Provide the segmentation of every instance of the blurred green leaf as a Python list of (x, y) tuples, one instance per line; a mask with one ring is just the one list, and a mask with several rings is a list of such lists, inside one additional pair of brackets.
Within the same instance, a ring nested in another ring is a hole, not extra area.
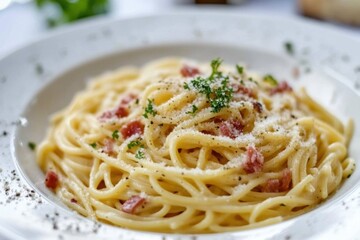
[(36, 6), (40, 9), (46, 10), (46, 6), (49, 6), (57, 10), (59, 14), (56, 16), (52, 16), (47, 19), (48, 26), (52, 27), (66, 23), (74, 22), (74, 21), (85, 18), (101, 14), (107, 13), (109, 10), (109, 0), (35, 0)]

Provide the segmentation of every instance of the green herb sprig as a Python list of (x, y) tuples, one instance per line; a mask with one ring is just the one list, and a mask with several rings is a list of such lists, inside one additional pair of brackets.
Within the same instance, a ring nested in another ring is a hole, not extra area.
[(92, 148), (96, 149), (97, 145), (95, 142), (90, 144), (89, 144)]
[(195, 115), (196, 111), (197, 113), (198, 107), (196, 105), (192, 105), (192, 110), (191, 111), (187, 111), (186, 114), (190, 114)]
[(153, 116), (155, 116), (157, 113), (155, 109), (154, 108), (153, 104), (153, 100), (148, 99), (148, 103), (145, 109), (145, 111), (143, 115), (146, 118), (150, 117), (149, 116), (149, 114)]
[(145, 156), (145, 152), (144, 154), (143, 148), (141, 148), (137, 150), (135, 156), (135, 158), (139, 159), (143, 159)]
[(36, 148), (36, 144), (33, 142), (28, 142), (28, 146), (30, 149), (30, 150), (34, 151)]
[(278, 81), (271, 75), (267, 74), (269, 75), (265, 75), (263, 79), (263, 81), (268, 83), (273, 86), (277, 86), (278, 85)]
[(140, 140), (134, 140), (130, 142), (130, 144), (129, 142), (127, 146), (129, 150), (132, 148), (139, 146), (143, 148), (144, 146), (141, 142)]
[(199, 93), (204, 94), (209, 102), (212, 109), (211, 112), (215, 112), (215, 113), (219, 112), (222, 108), (229, 107), (229, 105), (233, 95), (233, 90), (231, 86), (229, 86), (229, 76), (223, 75), (224, 74), (218, 70), (222, 62), (222, 60), (218, 58), (211, 61), (211, 65), (212, 71), (211, 75), (207, 78), (199, 76), (191, 80), (190, 84), (186, 83), (184, 85), (184, 89), (191, 90), (189, 89), (193, 88), (199, 92)]
[(285, 42), (284, 45), (284, 47), (287, 52), (289, 55), (293, 55), (294, 53), (294, 47), (293, 43), (288, 41), (289, 42)]
[(113, 131), (112, 136), (113, 139), (116, 140), (119, 138), (119, 132), (120, 131), (117, 130)]
[(244, 72), (244, 67), (237, 64), (236, 67), (237, 71), (241, 76)]

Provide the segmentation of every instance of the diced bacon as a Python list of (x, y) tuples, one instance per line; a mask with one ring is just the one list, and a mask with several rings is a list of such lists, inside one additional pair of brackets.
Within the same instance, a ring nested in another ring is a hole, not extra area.
[(104, 146), (103, 148), (104, 152), (110, 155), (114, 153), (114, 140), (109, 138), (106, 138), (104, 141)]
[(103, 112), (101, 116), (99, 118), (100, 121), (105, 121), (108, 119), (115, 118), (113, 117), (122, 118), (128, 116), (128, 104), (138, 96), (134, 95), (136, 94), (130, 93), (121, 100), (119, 105), (117, 108)]
[(121, 133), (124, 139), (126, 139), (131, 136), (135, 134), (143, 134), (144, 129), (144, 125), (138, 120), (136, 120), (128, 123), (121, 128)]
[(255, 98), (255, 92), (250, 88), (244, 86), (240, 84), (232, 84), (232, 86), (234, 93), (239, 94), (245, 95), (252, 98)]
[(106, 111), (104, 112), (103, 112), (101, 116), (99, 118), (100, 121), (106, 121), (104, 120), (109, 119), (113, 117), (114, 115), (113, 111)]
[(259, 113), (261, 113), (263, 111), (263, 107), (261, 103), (259, 102), (254, 102), (252, 103), (255, 110)]
[(263, 156), (255, 147), (249, 146), (247, 149), (247, 153), (246, 160), (243, 164), (243, 169), (248, 173), (254, 173), (259, 172), (262, 170), (264, 162), (264, 158)]
[(238, 136), (241, 135), (244, 127), (239, 119), (232, 119), (231, 120), (223, 121), (220, 125), (219, 129), (222, 136), (226, 136), (231, 138), (234, 139)]
[(71, 198), (70, 202), (71, 200), (71, 203), (77, 203), (77, 200), (75, 198)]
[(263, 192), (282, 192), (287, 191), (289, 190), (291, 186), (291, 182), (292, 178), (290, 169), (286, 168), (287, 169), (283, 170), (281, 179), (269, 179), (265, 184), (262, 189)]
[(56, 188), (58, 184), (58, 176), (54, 171), (50, 170), (46, 173), (45, 183), (46, 187), (53, 189), (57, 189)]
[(121, 100), (120, 104), (122, 105), (126, 105), (128, 104), (133, 100), (137, 98), (137, 95), (133, 94), (134, 93), (129, 93), (128, 95), (121, 99)]
[(128, 116), (128, 108), (121, 105), (116, 108), (116, 109), (108, 111), (105, 111), (99, 118), (100, 121), (105, 121), (112, 118), (116, 117), (118, 118), (122, 118)]
[(141, 197), (137, 195), (135, 195), (125, 201), (122, 207), (122, 211), (127, 213), (134, 214), (137, 208), (144, 204), (146, 199)]
[(279, 179), (271, 179), (267, 180), (267, 181), (265, 185), (262, 189), (263, 192), (279, 192), (281, 184)]
[(283, 170), (281, 182), (281, 191), (286, 191), (290, 189), (291, 188), (292, 174), (290, 169), (287, 168)]
[(125, 107), (121, 105), (114, 111), (114, 115), (118, 117), (118, 118), (122, 118), (128, 116), (128, 111), (127, 107)]
[(183, 77), (192, 77), (196, 75), (200, 74), (200, 72), (198, 68), (193, 67), (186, 65), (185, 65), (181, 68), (180, 72)]
[(225, 120), (219, 117), (216, 117), (213, 119), (214, 123), (221, 123)]
[(275, 87), (276, 88), (271, 89), (270, 94), (273, 95), (279, 93), (290, 92), (292, 91), (292, 87), (285, 81), (284, 81), (280, 83)]

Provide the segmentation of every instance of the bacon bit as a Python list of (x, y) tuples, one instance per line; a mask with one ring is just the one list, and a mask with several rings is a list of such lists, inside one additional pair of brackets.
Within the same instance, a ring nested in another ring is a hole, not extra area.
[(114, 140), (109, 138), (106, 138), (104, 141), (104, 146), (103, 148), (104, 152), (110, 155), (114, 153)]
[(50, 170), (46, 173), (45, 183), (46, 187), (53, 189), (57, 189), (56, 188), (58, 184), (58, 176), (54, 171)]
[(243, 165), (244, 170), (248, 173), (254, 173), (259, 172), (261, 171), (263, 167), (264, 159), (263, 155), (255, 148), (251, 146), (250, 145), (247, 149), (247, 158)]
[(220, 125), (219, 129), (222, 136), (226, 136), (231, 138), (234, 139), (238, 136), (241, 135), (244, 127), (241, 122), (240, 120), (234, 119), (230, 119), (232, 120), (223, 121)]
[(262, 192), (279, 192), (281, 184), (279, 179), (268, 179), (264, 187), (262, 188)]
[(290, 92), (292, 91), (292, 87), (285, 81), (284, 81), (280, 83), (274, 88), (272, 90), (271, 88), (270, 95), (273, 95), (279, 93), (288, 92), (286, 91)]
[(122, 105), (126, 105), (128, 104), (133, 100), (137, 98), (137, 95), (132, 93), (130, 93), (122, 99), (120, 103)]
[(291, 172), (287, 167), (282, 173), (282, 178), (280, 179), (268, 179), (265, 185), (262, 189), (263, 192), (283, 192), (289, 190), (291, 186), (291, 182), (292, 178), (291, 176)]
[(212, 120), (214, 120), (214, 123), (221, 123), (225, 120), (219, 117), (216, 117)]
[(245, 95), (251, 98), (255, 98), (255, 93), (252, 89), (239, 84), (232, 84), (232, 86), (234, 93)]
[(100, 121), (104, 121), (108, 119), (110, 119), (114, 117), (121, 118), (128, 116), (128, 104), (138, 96), (132, 93), (131, 93), (126, 96), (120, 101), (120, 105), (115, 109), (113, 110), (106, 111), (99, 117)]
[(290, 189), (291, 188), (292, 174), (290, 169), (287, 168), (283, 170), (281, 182), (281, 191), (286, 191)]
[(144, 129), (144, 125), (138, 120), (134, 120), (136, 121), (132, 121), (123, 126), (121, 130), (121, 133), (124, 139), (126, 139), (131, 136), (135, 134), (143, 134)]
[(125, 117), (128, 116), (128, 111), (127, 107), (121, 106), (121, 105), (115, 110), (114, 115), (117, 116), (119, 118)]
[(130, 214), (134, 214), (137, 208), (144, 204), (146, 199), (141, 197), (137, 195), (135, 195), (125, 201), (122, 207), (122, 211)]
[(114, 116), (113, 111), (105, 111), (105, 113), (104, 111), (100, 117), (99, 116), (100, 121), (104, 121), (104, 120), (112, 118)]
[(70, 203), (77, 203), (77, 200), (74, 198), (73, 197), (70, 201), (72, 202)]
[(252, 103), (255, 110), (259, 113), (261, 113), (263, 111), (263, 107), (261, 103), (259, 102), (254, 102)]
[(127, 107), (120, 105), (119, 107), (114, 110), (105, 111), (99, 118), (100, 121), (104, 121), (108, 119), (110, 119), (115, 117), (120, 118), (128, 116), (128, 112)]
[(181, 68), (180, 72), (183, 77), (192, 77), (196, 75), (200, 74), (200, 72), (198, 68), (193, 67), (186, 65), (185, 65)]

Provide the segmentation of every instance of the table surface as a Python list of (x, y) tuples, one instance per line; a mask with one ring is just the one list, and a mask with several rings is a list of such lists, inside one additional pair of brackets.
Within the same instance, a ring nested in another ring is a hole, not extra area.
[[(44, 16), (40, 14), (38, 10), (32, 2), (22, 3), (23, 4), (16, 3), (12, 4), (8, 7), (0, 11), (0, 58), (8, 54), (47, 33), (59, 29), (68, 27), (64, 26), (53, 29), (48, 29), (45, 23)], [(194, 5), (191, 0), (113, 0), (111, 3), (111, 12), (104, 18), (124, 18), (148, 15), (152, 14), (169, 12), (176, 9), (197, 8), (200, 10), (204, 8), (209, 8), (209, 6), (199, 5)], [(217, 8), (225, 8), (231, 11), (264, 13), (270, 15), (295, 16), (299, 15), (297, 9), (296, 0), (233, 0), (234, 4), (230, 5), (215, 5), (211, 6), (212, 9)], [(356, 36), (360, 38), (360, 28), (352, 27), (341, 25), (337, 25), (333, 23), (324, 22), (323, 24), (333, 24), (340, 29)]]

